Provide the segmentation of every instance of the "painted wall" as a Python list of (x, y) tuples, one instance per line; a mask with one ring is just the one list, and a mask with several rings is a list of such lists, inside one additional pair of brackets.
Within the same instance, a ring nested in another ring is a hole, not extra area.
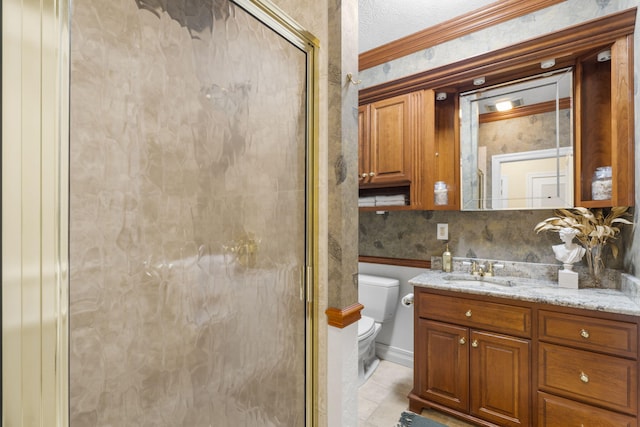
[[(440, 255), (443, 249), (442, 244), (436, 240), (436, 223), (449, 223), (450, 246), (454, 256), (474, 256), (486, 258), (533, 262), (556, 262), (549, 245), (559, 243), (558, 236), (546, 234), (536, 235), (533, 231), (535, 224), (553, 213), (549, 210), (534, 211), (509, 211), (490, 213), (456, 212), (391, 212), (386, 215), (378, 215), (374, 212), (361, 212), (359, 229), (360, 255), (423, 259)], [(631, 0), (568, 0), (562, 3), (533, 13), (424, 50), (361, 72), (360, 77), (365, 88), (461, 60), (629, 8), (638, 6), (640, 2)], [(618, 260), (608, 260), (609, 267), (622, 268), (627, 272), (636, 275), (640, 274), (640, 233), (633, 233), (628, 226), (619, 240), (623, 249)], [(640, 127), (638, 123), (640, 99), (637, 86), (635, 90), (636, 140), (636, 188), (640, 188), (640, 150), (638, 146)], [(636, 48), (635, 66), (636, 76), (640, 68), (640, 57)], [(635, 45), (640, 46), (640, 31), (635, 30)], [(638, 222), (638, 212), (633, 221)]]
[(413, 320), (414, 306), (403, 306), (401, 302), (403, 297), (413, 292), (413, 285), (409, 284), (409, 280), (425, 271), (424, 269), (417, 268), (368, 263), (359, 263), (359, 273), (391, 278), (399, 280), (400, 285), (399, 294), (394, 317), (384, 322), (376, 340), (376, 354), (381, 358), (413, 368), (413, 362), (414, 338), (413, 334), (414, 326)]

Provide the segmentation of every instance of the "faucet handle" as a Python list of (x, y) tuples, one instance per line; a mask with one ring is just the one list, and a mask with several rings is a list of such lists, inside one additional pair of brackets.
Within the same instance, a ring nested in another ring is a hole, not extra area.
[(491, 262), (488, 262), (488, 265), (487, 270), (485, 273), (486, 276), (493, 276), (495, 272), (494, 269), (497, 269), (504, 268), (504, 264), (500, 264)]
[(479, 275), (480, 273), (479, 265), (478, 265), (477, 261), (472, 261), (471, 266), (471, 274), (475, 276), (475, 275)]
[(475, 276), (479, 274), (479, 268), (478, 264), (476, 260), (472, 260), (474, 261), (462, 261), (462, 264), (465, 265), (471, 266), (471, 268), (470, 273)]

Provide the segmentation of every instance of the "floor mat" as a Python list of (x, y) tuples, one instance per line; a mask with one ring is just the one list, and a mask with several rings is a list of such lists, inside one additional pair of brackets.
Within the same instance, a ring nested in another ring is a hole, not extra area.
[(423, 417), (419, 415), (412, 412), (405, 411), (401, 415), (400, 419), (396, 427), (447, 427), (442, 424), (437, 422)]

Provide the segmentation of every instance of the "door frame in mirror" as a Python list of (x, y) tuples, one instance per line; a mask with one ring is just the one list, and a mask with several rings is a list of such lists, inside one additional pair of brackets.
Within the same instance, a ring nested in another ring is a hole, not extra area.
[[(547, 149), (498, 155), (492, 156), (492, 189), (491, 200), (493, 209), (548, 209), (548, 206), (533, 206), (534, 201), (540, 201), (533, 197), (527, 197), (530, 205), (520, 208), (511, 208), (503, 206), (497, 207), (496, 204), (503, 204), (507, 199), (500, 197), (501, 177), (500, 171), (503, 164), (522, 161), (535, 160), (573, 156), (573, 147), (560, 147), (557, 149)], [(571, 185), (568, 185), (563, 199), (567, 205), (563, 207), (573, 207), (573, 190)], [(556, 176), (559, 183), (562, 179), (562, 175), (566, 179), (573, 176), (573, 162), (567, 162), (567, 167), (563, 173)], [(571, 179), (569, 179), (565, 182), (570, 183)]]

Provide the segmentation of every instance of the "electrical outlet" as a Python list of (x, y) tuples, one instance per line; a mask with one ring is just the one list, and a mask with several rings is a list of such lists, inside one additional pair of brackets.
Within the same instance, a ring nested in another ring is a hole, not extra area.
[(437, 233), (436, 235), (438, 240), (448, 240), (448, 224), (446, 223), (438, 223), (437, 226)]

